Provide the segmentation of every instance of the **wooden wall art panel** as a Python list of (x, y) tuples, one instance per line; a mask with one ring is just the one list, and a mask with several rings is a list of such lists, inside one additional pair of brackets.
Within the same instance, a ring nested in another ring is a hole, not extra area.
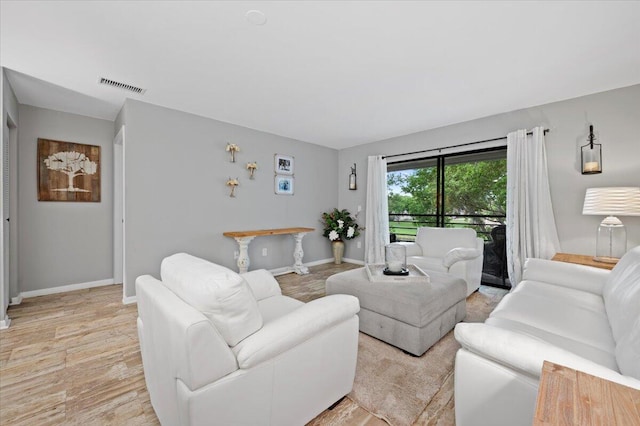
[(60, 201), (101, 202), (101, 167), (100, 146), (82, 144), (38, 138), (38, 201)]

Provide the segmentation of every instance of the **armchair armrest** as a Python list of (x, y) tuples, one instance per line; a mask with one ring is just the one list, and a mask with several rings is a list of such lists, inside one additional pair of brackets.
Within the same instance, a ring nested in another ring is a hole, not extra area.
[(423, 252), (421, 246), (418, 244), (414, 242), (400, 242), (396, 244), (404, 245), (406, 249), (406, 253), (407, 257), (414, 256), (423, 256)]
[(455, 248), (448, 251), (443, 259), (443, 265), (448, 268), (455, 263), (461, 261), (474, 259), (481, 255), (482, 251), (475, 248)]
[(525, 263), (523, 274), (523, 280), (539, 281), (584, 291), (590, 292), (597, 295), (602, 295), (602, 289), (611, 271), (588, 266), (568, 263), (543, 259), (529, 258)]
[(454, 329), (454, 336), (464, 349), (512, 369), (539, 379), (541, 374), (543, 361), (546, 360), (640, 390), (640, 381), (631, 377), (622, 375), (615, 371), (537, 338), (516, 332), (480, 323), (459, 323)]
[(240, 274), (240, 276), (244, 278), (249, 285), (256, 300), (262, 300), (269, 297), (281, 295), (281, 290), (278, 283), (270, 272), (264, 269), (260, 269)]
[(358, 299), (354, 296), (337, 294), (314, 300), (287, 314), (267, 324), (260, 330), (245, 339), (232, 348), (236, 356), (240, 368), (247, 369), (276, 356), (306, 341), (326, 329), (355, 316), (360, 310)]

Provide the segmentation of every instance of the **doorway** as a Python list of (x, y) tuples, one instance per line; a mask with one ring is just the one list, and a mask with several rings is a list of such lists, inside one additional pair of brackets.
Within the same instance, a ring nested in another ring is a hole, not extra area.
[(114, 268), (113, 272), (114, 282), (123, 284), (123, 303), (129, 303), (127, 296), (127, 285), (125, 273), (125, 249), (124, 245), (125, 237), (125, 224), (124, 220), (125, 198), (125, 172), (124, 168), (125, 148), (125, 128), (123, 125), (114, 139), (114, 212), (113, 216), (114, 224), (114, 245), (113, 264)]

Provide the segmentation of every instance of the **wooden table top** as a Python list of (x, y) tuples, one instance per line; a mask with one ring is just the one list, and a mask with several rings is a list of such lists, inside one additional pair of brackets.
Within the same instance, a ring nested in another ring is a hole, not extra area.
[(585, 426), (640, 425), (640, 390), (635, 389), (560, 365), (545, 361), (543, 365), (533, 426), (551, 426), (576, 425)]
[(229, 237), (235, 238), (248, 237), (275, 235), (291, 234), (302, 233), (306, 233), (311, 232), (315, 230), (314, 228), (298, 227), (293, 227), (289, 228), (268, 229), (262, 230), (240, 231), (232, 231), (224, 232), (223, 235)]
[(610, 270), (614, 267), (617, 262), (613, 263), (609, 263), (594, 261), (593, 256), (587, 255), (564, 253), (557, 253), (553, 256), (552, 260), (589, 266)]

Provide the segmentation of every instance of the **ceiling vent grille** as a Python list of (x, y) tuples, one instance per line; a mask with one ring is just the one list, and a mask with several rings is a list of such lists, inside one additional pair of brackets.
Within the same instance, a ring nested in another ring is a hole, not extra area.
[(113, 87), (139, 94), (144, 95), (147, 89), (145, 89), (128, 84), (101, 77), (99, 80), (99, 84), (102, 84)]

